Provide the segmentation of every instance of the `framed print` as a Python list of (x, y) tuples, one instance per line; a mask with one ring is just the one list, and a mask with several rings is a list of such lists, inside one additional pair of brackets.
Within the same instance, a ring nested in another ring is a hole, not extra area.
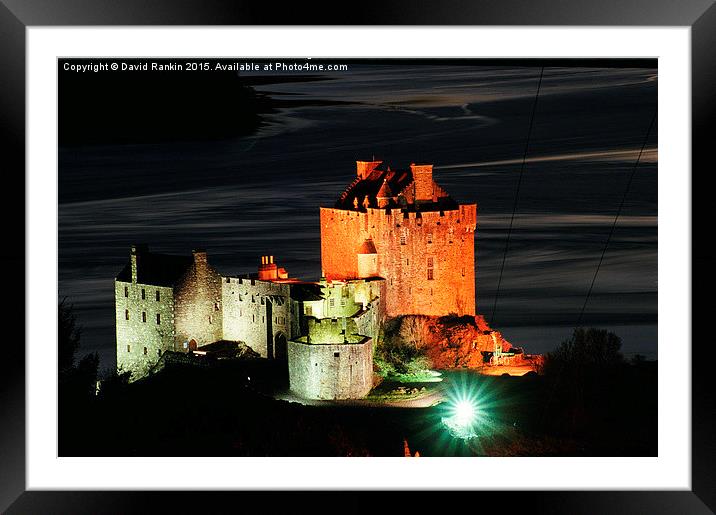
[[(691, 256), (694, 229), (708, 217), (692, 209), (692, 170), (706, 159), (706, 131), (713, 122), (712, 28), (716, 12), (708, 2), (691, 2), (677, 9), (636, 3), (607, 6), (590, 20), (583, 6), (492, 5), (418, 8), (390, 2), (379, 15), (359, 8), (350, 28), (340, 19), (263, 12), (240, 4), (168, 7), (25, 3), (3, 2), (3, 113), (8, 175), (6, 266), (9, 292), (23, 291), (25, 325), (9, 339), (3, 365), (3, 507), (8, 513), (146, 511), (150, 503), (192, 511), (221, 498), (230, 505), (253, 490), (338, 491), (357, 502), (378, 502), (370, 490), (462, 491), (468, 502), (498, 503), (505, 494), (525, 509), (538, 503), (551, 512), (709, 512), (713, 507), (713, 394), (707, 384), (708, 358), (691, 315), (708, 304), (691, 301), (692, 262), (704, 269), (712, 257), (704, 247)], [(710, 274), (702, 269), (697, 288), (708, 288)]]

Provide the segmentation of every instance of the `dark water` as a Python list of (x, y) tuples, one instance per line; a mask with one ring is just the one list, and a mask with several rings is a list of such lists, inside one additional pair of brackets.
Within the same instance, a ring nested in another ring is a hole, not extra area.
[[(436, 180), (460, 202), (477, 202), (476, 277), (478, 311), (491, 316), (540, 68), (405, 65), (401, 66), (354, 65), (349, 72), (329, 76), (331, 80), (257, 86), (277, 99), (322, 100), (326, 105), (284, 108), (268, 116), (264, 128), (255, 136), (215, 141), (64, 147), (59, 151), (59, 295), (72, 301), (83, 329), (82, 348), (99, 351), (102, 367), (114, 367), (113, 279), (127, 260), (130, 242), (145, 241), (156, 251), (185, 254), (198, 245), (208, 248), (210, 262), (226, 275), (255, 271), (260, 254), (273, 254), (292, 276), (310, 279), (320, 276), (319, 205), (330, 205), (354, 176), (354, 160), (379, 158), (399, 169), (414, 161), (434, 162)], [(493, 325), (526, 351), (542, 352), (558, 345), (576, 322), (640, 148), (657, 105), (656, 69), (600, 68), (546, 68), (544, 75)], [(612, 329), (624, 339), (623, 351), (656, 357), (657, 289), (657, 128), (652, 130), (585, 312), (584, 323)]]

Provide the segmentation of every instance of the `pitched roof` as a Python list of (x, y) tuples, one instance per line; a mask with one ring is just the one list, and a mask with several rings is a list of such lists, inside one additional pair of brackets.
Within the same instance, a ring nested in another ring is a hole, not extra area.
[(435, 202), (422, 202), (418, 205), (412, 201), (412, 193), (408, 187), (415, 181), (411, 171), (397, 171), (388, 169), (382, 170), (382, 164), (378, 166), (364, 178), (356, 177), (352, 183), (347, 187), (336, 202), (335, 207), (339, 209), (364, 210), (364, 200), (367, 195), (371, 208), (377, 208), (377, 197), (390, 198), (385, 208), (400, 208), (404, 210), (418, 210), (426, 211), (449, 210), (457, 209), (459, 205), (438, 186), (440, 194)]
[(313, 301), (322, 300), (323, 298), (322, 292), (320, 284), (312, 283), (299, 283), (291, 285), (290, 293), (292, 300), (303, 301)]
[[(137, 282), (142, 284), (171, 287), (177, 283), (194, 262), (192, 256), (181, 256), (143, 252), (137, 255)], [(129, 261), (117, 276), (115, 280), (125, 282), (131, 282), (131, 261)]]
[(377, 250), (371, 238), (364, 240), (364, 241), (360, 248), (358, 252), (358, 254), (377, 254)]

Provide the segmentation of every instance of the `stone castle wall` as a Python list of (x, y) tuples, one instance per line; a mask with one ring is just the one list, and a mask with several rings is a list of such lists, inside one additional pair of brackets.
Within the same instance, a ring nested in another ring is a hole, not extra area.
[(205, 252), (194, 253), (194, 262), (176, 287), (175, 296), (175, 338), (177, 351), (188, 351), (194, 341), (199, 347), (222, 339), (223, 330), (222, 325), (222, 302), (221, 275), (207, 263)]
[[(154, 286), (136, 283), (115, 281), (115, 313), (117, 370), (122, 371), (131, 371), (135, 379), (145, 375), (165, 351), (174, 350), (174, 311), (175, 303), (172, 288)], [(157, 291), (160, 297), (157, 301)]]
[(310, 344), (294, 341), (288, 342), (288, 362), (290, 389), (300, 396), (313, 399), (340, 399), (361, 398), (368, 394), (372, 387), (373, 371), (373, 341), (369, 338), (365, 338), (362, 343), (350, 344)]
[(285, 356), (285, 348), (280, 348), (291, 336), (290, 325), (291, 319), (290, 285), (246, 278), (227, 278), (222, 281), (223, 316), (223, 339), (233, 341), (243, 341), (263, 357), (271, 358)]
[(321, 239), (321, 255), (323, 275), (329, 279), (347, 280), (359, 277), (358, 253), (365, 240), (371, 238), (377, 250), (378, 274), (387, 280), (386, 314), (391, 317), (406, 314), (446, 315), (452, 313), (459, 315), (475, 315), (475, 261), (474, 244), (476, 221), (476, 204), (460, 205), (458, 210), (415, 212), (402, 213), (400, 209), (368, 209), (364, 211), (324, 208), (320, 209)]

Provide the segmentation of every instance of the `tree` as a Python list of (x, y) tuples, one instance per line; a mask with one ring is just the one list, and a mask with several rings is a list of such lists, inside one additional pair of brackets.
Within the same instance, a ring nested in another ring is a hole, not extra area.
[(61, 400), (73, 402), (93, 397), (95, 393), (99, 360), (98, 355), (94, 353), (83, 356), (75, 366), (75, 356), (80, 347), (81, 328), (77, 326), (76, 319), (72, 306), (67, 304), (65, 298), (58, 304), (58, 388)]
[(398, 333), (401, 340), (407, 345), (417, 348), (422, 348), (430, 339), (431, 335), (429, 325), (429, 317), (420, 315), (406, 315), (401, 318), (400, 328)]
[(74, 363), (75, 354), (79, 347), (81, 329), (76, 326), (76, 319), (71, 306), (66, 303), (64, 297), (58, 306), (58, 371), (61, 375), (73, 367)]

